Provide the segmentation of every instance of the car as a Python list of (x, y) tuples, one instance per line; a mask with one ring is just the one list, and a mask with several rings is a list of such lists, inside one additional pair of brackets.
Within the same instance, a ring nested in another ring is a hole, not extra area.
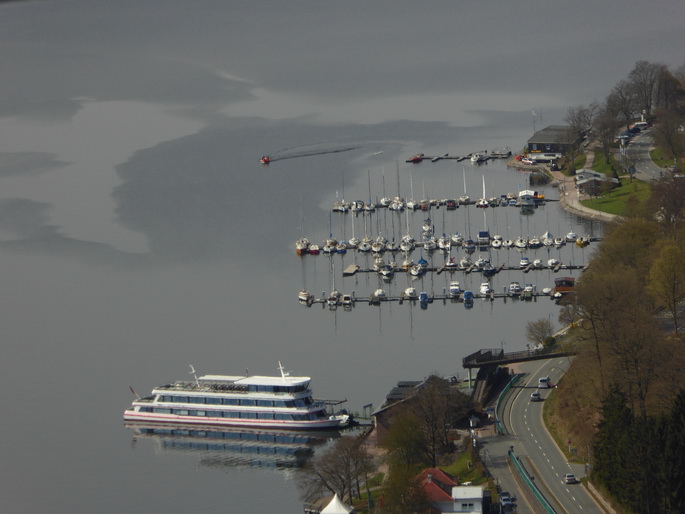
[(573, 484), (577, 483), (577, 480), (574, 474), (570, 474), (570, 473), (564, 475), (564, 483), (567, 484)]
[(533, 402), (541, 401), (542, 399), (539, 392), (533, 392), (530, 397), (530, 401)]
[(538, 381), (538, 388), (550, 388), (551, 386), (550, 378), (548, 377), (540, 377)]
[(500, 492), (498, 500), (503, 512), (509, 512), (515, 510), (516, 506), (516, 497), (511, 495), (505, 491), (501, 493)]

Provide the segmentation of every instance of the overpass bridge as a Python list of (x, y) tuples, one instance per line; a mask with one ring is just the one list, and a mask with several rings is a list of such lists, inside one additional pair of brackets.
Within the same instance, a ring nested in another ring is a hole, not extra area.
[(501, 349), (482, 349), (462, 359), (463, 367), (469, 371), (469, 384), (472, 383), (471, 369), (477, 368), (478, 372), (473, 386), (472, 399), (478, 403), (484, 404), (490, 396), (496, 381), (496, 373), (499, 367), (506, 364), (528, 361), (547, 359), (576, 354), (572, 349), (546, 348), (536, 350), (530, 350), (506, 353)]

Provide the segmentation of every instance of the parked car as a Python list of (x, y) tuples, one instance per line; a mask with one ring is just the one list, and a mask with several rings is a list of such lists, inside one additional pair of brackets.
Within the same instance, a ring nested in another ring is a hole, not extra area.
[(502, 508), (502, 512), (509, 512), (515, 510), (516, 506), (516, 497), (511, 495), (505, 491), (499, 494), (499, 503)]
[(577, 483), (577, 480), (574, 474), (570, 474), (570, 473), (564, 475), (564, 483), (567, 484), (573, 484)]

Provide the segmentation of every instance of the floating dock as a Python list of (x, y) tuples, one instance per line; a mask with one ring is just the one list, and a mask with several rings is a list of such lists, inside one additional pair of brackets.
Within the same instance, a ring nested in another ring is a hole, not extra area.
[[(588, 265), (579, 265), (559, 263), (553, 266), (546, 265), (540, 266), (534, 266), (530, 264), (524, 267), (518, 266), (511, 266), (503, 264), (493, 268), (483, 268), (474, 264), (467, 266), (448, 266), (444, 265), (437, 267), (425, 267), (425, 273), (433, 272), (440, 274), (444, 272), (462, 272), (467, 274), (474, 273), (483, 273), (495, 275), (501, 271), (521, 271), (524, 273), (528, 273), (532, 271), (551, 271), (555, 273), (564, 270), (585, 270)], [(352, 264), (343, 269), (343, 277), (355, 276), (358, 273), (380, 273), (380, 271), (374, 268), (363, 268), (357, 264)], [(393, 273), (402, 274), (409, 274), (409, 268), (399, 267), (393, 267)]]
[(409, 297), (403, 294), (399, 296), (366, 297), (350, 295), (342, 295), (338, 300), (333, 301), (329, 298), (323, 297), (317, 298), (313, 296), (306, 300), (300, 299), (300, 304), (310, 307), (317, 304), (334, 309), (338, 307), (351, 308), (358, 304), (379, 305), (383, 303), (397, 303), (401, 305), (405, 303), (423, 306), (437, 302), (471, 305), (475, 300), (488, 301), (502, 300), (507, 301), (527, 301), (534, 302), (540, 297), (555, 300), (553, 293), (533, 292), (510, 293), (494, 291), (486, 294), (480, 293), (473, 293), (471, 298), (465, 299), (462, 293), (455, 295), (449, 293), (424, 295), (420, 297), (414, 296)]

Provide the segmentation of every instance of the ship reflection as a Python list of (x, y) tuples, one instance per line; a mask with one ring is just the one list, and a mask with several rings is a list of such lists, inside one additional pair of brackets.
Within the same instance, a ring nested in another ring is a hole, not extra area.
[(239, 466), (262, 467), (282, 469), (293, 469), (302, 467), (314, 453), (314, 448), (340, 436), (338, 431), (270, 431), (253, 429), (216, 427), (144, 424), (126, 424), (126, 427), (134, 431), (134, 442), (142, 440), (152, 440), (158, 450), (197, 453), (200, 464), (210, 466), (225, 466), (230, 467)]

